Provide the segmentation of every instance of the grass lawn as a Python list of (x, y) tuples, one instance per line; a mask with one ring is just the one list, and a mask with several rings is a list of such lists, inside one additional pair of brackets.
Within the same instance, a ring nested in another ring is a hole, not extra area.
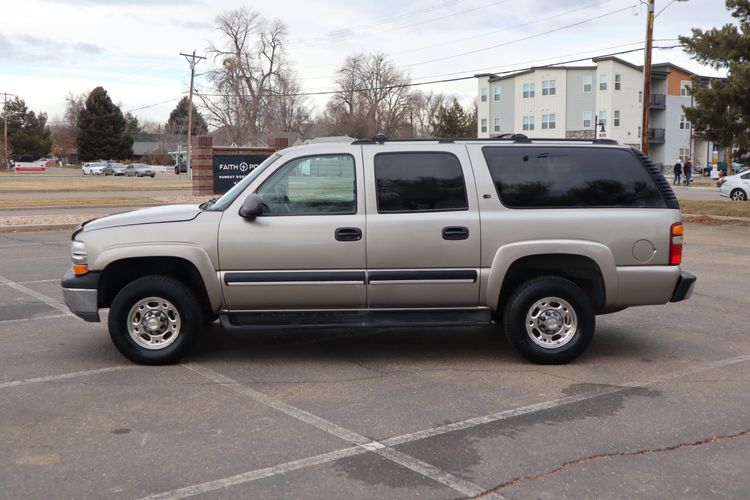
[(713, 201), (681, 199), (679, 202), (682, 212), (688, 214), (696, 214), (713, 215), (737, 217), (745, 217), (750, 218), (750, 202), (739, 202), (719, 200)]
[(96, 197), (94, 198), (54, 198), (40, 199), (36, 198), (32, 199), (0, 199), (0, 209), (44, 208), (47, 207), (74, 207), (97, 206), (143, 206), (161, 204), (158, 200), (146, 197)]
[(151, 190), (178, 189), (191, 189), (192, 181), (185, 179), (153, 179), (149, 177), (83, 177), (74, 179), (62, 177), (33, 177), (25, 175), (0, 175), (0, 191), (24, 192), (29, 191), (87, 191), (110, 190), (136, 190), (140, 191)]

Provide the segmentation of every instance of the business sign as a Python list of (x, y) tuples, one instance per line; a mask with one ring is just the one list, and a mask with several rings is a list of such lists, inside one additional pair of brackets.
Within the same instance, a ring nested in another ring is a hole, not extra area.
[(214, 193), (222, 194), (230, 189), (261, 163), (271, 155), (265, 154), (260, 154), (252, 155), (241, 154), (237, 155), (215, 155), (213, 161), (214, 187)]

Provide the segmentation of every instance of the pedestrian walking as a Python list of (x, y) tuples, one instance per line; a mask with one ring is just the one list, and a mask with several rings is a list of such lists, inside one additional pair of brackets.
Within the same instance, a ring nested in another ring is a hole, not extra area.
[(679, 185), (681, 180), (682, 172), (682, 167), (680, 159), (678, 159), (674, 166), (674, 185)]
[(683, 168), (684, 172), (683, 171), (685, 181), (685, 185), (688, 187), (690, 186), (692, 174), (692, 163), (690, 159), (687, 159)]

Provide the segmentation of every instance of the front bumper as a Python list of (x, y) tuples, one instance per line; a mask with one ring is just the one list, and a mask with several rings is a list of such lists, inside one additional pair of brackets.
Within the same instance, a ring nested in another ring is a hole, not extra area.
[(90, 272), (83, 276), (76, 276), (72, 270), (68, 270), (65, 274), (62, 280), (63, 296), (66, 304), (72, 313), (88, 322), (100, 322), (98, 310), (98, 284), (100, 276), (100, 272)]
[(679, 279), (672, 296), (669, 302), (678, 302), (690, 298), (693, 292), (694, 287), (697, 280), (696, 276), (684, 271), (682, 271)]

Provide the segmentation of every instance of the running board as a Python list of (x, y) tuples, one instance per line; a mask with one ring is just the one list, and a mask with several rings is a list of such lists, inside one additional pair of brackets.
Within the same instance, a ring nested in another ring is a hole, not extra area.
[(325, 310), (303, 311), (253, 311), (231, 312), (220, 314), (221, 326), (227, 329), (265, 328), (346, 327), (401, 327), (416, 326), (421, 327), (486, 326), (492, 323), (491, 310), (483, 308), (440, 310), (435, 309), (401, 310), (382, 309), (370, 310)]

